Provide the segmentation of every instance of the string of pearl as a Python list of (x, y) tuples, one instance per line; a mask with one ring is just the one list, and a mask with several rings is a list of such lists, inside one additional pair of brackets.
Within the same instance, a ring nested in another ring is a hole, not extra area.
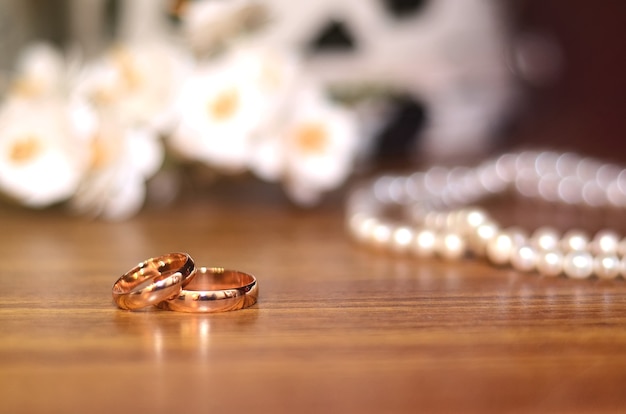
[[(401, 254), (409, 254), (419, 257), (438, 256), (452, 261), (470, 254), (479, 257), (485, 257), (492, 263), (499, 266), (509, 265), (522, 272), (537, 272), (546, 276), (566, 275), (571, 278), (582, 279), (595, 275), (600, 278), (626, 277), (626, 240), (611, 230), (601, 230), (592, 238), (582, 230), (571, 230), (561, 234), (551, 227), (541, 227), (530, 234), (518, 227), (502, 228), (487, 212), (479, 208), (467, 207), (486, 197), (512, 189), (524, 197), (572, 205), (626, 208), (626, 169), (571, 153), (565, 153), (524, 151), (519, 153), (510, 153), (484, 162), (474, 168), (462, 167), (447, 168), (436, 166), (424, 172), (396, 176), (388, 175), (379, 177), (353, 191), (347, 202), (347, 225), (350, 233), (359, 242)], [(391, 208), (401, 208), (408, 221), (395, 220), (385, 213)]]

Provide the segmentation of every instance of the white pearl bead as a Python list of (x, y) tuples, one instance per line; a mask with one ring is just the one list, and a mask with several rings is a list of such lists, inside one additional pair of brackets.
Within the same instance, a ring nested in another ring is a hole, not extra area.
[(373, 230), (379, 222), (375, 218), (369, 217), (364, 217), (361, 219), (355, 219), (353, 224), (354, 226), (353, 234), (359, 241), (364, 242), (369, 242), (371, 238), (372, 232)]
[(560, 236), (558, 232), (554, 229), (549, 227), (541, 227), (534, 232), (531, 238), (531, 244), (536, 248), (540, 250), (553, 250), (558, 248)]
[(561, 247), (565, 252), (585, 250), (589, 243), (589, 237), (584, 231), (578, 230), (571, 230), (565, 233), (561, 241)]
[(486, 221), (478, 226), (470, 237), (471, 250), (474, 253), (481, 256), (485, 254), (486, 244), (492, 239), (499, 233), (499, 226), (495, 223), (491, 221)]
[(527, 243), (527, 235), (520, 227), (510, 227), (498, 233), (498, 234), (487, 242), (486, 253), (489, 259), (495, 264), (503, 265), (504, 264), (509, 263), (514, 250)]
[(455, 211), (454, 210), (453, 216), (453, 220), (454, 224), (453, 227), (462, 231), (467, 222), (467, 217), (469, 213), (471, 210), (466, 209), (462, 208)]
[(499, 233), (488, 241), (486, 245), (486, 255), (491, 262), (497, 265), (504, 265), (509, 262), (513, 248), (516, 247), (515, 242), (510, 233), (505, 231)]
[(514, 226), (512, 227), (508, 227), (508, 228), (504, 230), (509, 234), (510, 234), (516, 246), (520, 246), (524, 244), (528, 243), (528, 235), (526, 231), (519, 227)]
[(591, 248), (594, 254), (615, 254), (617, 250), (620, 240), (619, 236), (615, 232), (608, 230), (604, 230), (597, 233), (593, 240), (591, 244)]
[(539, 253), (537, 261), (537, 269), (540, 274), (547, 276), (556, 276), (560, 274), (563, 270), (563, 255), (560, 251), (556, 250), (547, 250)]
[(581, 279), (589, 277), (593, 272), (593, 258), (590, 253), (583, 251), (574, 251), (567, 254), (564, 259), (563, 268), (566, 275), (572, 278)]
[(377, 247), (387, 247), (391, 239), (394, 229), (389, 224), (383, 223), (378, 223), (372, 228), (370, 240), (371, 244)]
[(429, 229), (422, 229), (416, 232), (411, 248), (412, 253), (420, 257), (428, 257), (433, 255), (435, 251), (436, 239), (436, 233)]
[(467, 213), (465, 216), (465, 221), (464, 223), (465, 231), (472, 231), (482, 224), (488, 221), (488, 217), (487, 213), (483, 210), (479, 209), (472, 209), (467, 211)]
[(397, 228), (393, 233), (391, 240), (391, 248), (394, 252), (398, 253), (402, 253), (406, 252), (413, 241), (414, 237), (414, 233), (412, 229), (403, 226)]
[(620, 274), (621, 268), (621, 263), (618, 257), (614, 255), (606, 254), (595, 256), (594, 261), (594, 272), (599, 278), (610, 279), (616, 278)]
[(537, 261), (537, 251), (531, 246), (527, 244), (514, 248), (511, 257), (511, 263), (513, 267), (517, 270), (527, 272), (533, 271), (535, 269)]
[(437, 240), (436, 249), (438, 254), (442, 257), (449, 260), (455, 260), (460, 258), (465, 255), (466, 249), (466, 245), (465, 241), (459, 234), (452, 232), (447, 232), (440, 235)]
[(434, 230), (443, 230), (447, 228), (448, 222), (448, 218), (449, 214), (445, 212), (437, 211), (432, 211), (427, 213), (424, 220), (424, 227)]
[(452, 230), (462, 229), (461, 228), (461, 222), (462, 218), (460, 218), (460, 216), (462, 217), (464, 213), (462, 213), (462, 210), (453, 210), (448, 212), (447, 211), (446, 220), (446, 228)]

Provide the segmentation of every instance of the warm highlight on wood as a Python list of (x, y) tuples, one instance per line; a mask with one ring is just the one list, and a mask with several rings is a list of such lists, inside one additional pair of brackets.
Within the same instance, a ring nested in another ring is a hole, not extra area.
[[(163, 211), (149, 210), (129, 222), (111, 224), (70, 217), (59, 211), (34, 212), (4, 206), (0, 210), (0, 408), (3, 413), (228, 412), (331, 412), (335, 413), (430, 412), (622, 412), (626, 405), (626, 282), (543, 278), (490, 267), (486, 263), (468, 260), (453, 264), (432, 260), (399, 259), (359, 248), (344, 233), (340, 202), (332, 202), (316, 211), (300, 211), (284, 203), (281, 198), (236, 188), (233, 192), (195, 199)], [(199, 266), (221, 266), (255, 274), (259, 283), (259, 301), (251, 308), (218, 314), (189, 314), (158, 310), (139, 312), (118, 310), (111, 301), (111, 286), (120, 275), (144, 259), (172, 251), (188, 251)], [(502, 220), (546, 219), (538, 212), (522, 216), (509, 207), (498, 210)], [(556, 214), (563, 226), (575, 216)]]

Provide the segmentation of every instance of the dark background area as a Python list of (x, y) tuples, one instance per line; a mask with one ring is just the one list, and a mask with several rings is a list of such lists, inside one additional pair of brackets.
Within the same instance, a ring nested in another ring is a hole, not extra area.
[(577, 0), (567, 2), (557, 1), (526, 0), (516, 4), (516, 18), (520, 28), (546, 31), (552, 34), (558, 42), (563, 52), (563, 68), (557, 81), (546, 87), (529, 89), (527, 106), (519, 116), (508, 145), (528, 145), (550, 147), (558, 149), (575, 149), (590, 155), (603, 157), (622, 162), (626, 160), (626, 78), (624, 74), (626, 59), (626, 3), (618, 1), (608, 1), (593, 3)]

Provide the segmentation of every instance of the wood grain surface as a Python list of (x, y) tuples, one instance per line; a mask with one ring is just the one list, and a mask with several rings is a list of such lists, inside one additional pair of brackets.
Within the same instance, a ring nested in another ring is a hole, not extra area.
[[(198, 197), (163, 210), (149, 210), (124, 223), (107, 223), (76, 218), (56, 210), (37, 212), (4, 206), (0, 211), (0, 413), (298, 412), (369, 413), (396, 412), (624, 412), (626, 405), (626, 282), (539, 277), (491, 267), (481, 261), (467, 260), (456, 263), (392, 257), (355, 246), (344, 233), (340, 203), (334, 200), (311, 212), (294, 209), (276, 195), (239, 189)], [(111, 286), (117, 277), (143, 259), (171, 251), (188, 251), (198, 264), (238, 269), (257, 275), (260, 289), (259, 304), (244, 310), (215, 314), (187, 314), (156, 310), (136, 312), (118, 310), (111, 301)], [(495, 207), (495, 214), (518, 220), (509, 208)]]

